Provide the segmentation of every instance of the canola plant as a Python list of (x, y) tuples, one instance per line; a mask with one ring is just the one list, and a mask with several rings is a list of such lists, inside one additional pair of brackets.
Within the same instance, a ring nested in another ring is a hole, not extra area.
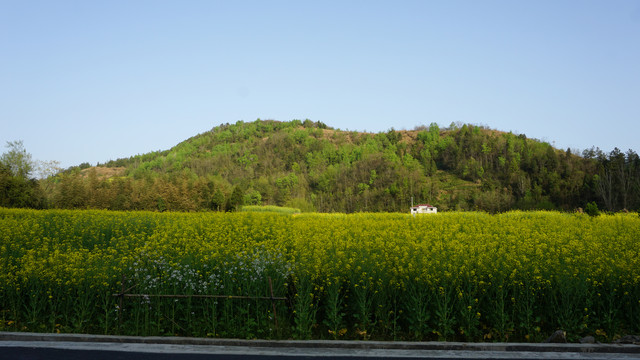
[(500, 341), (540, 341), (556, 330), (563, 329), (571, 341), (590, 334), (602, 341), (610, 341), (623, 334), (640, 332), (640, 217), (635, 213), (596, 216), (555, 212), (509, 212), (497, 215), (475, 212), (456, 212), (417, 216), (403, 214), (233, 213), (175, 213), (0, 209), (0, 331), (69, 332), (139, 335), (168, 335), (276, 339), (348, 339)]

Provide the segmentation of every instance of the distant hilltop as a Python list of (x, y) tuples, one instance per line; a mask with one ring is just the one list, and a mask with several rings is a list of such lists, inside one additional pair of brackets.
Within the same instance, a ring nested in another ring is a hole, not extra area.
[(204, 133), (194, 136), (169, 149), (110, 161), (93, 168), (86, 164), (68, 169), (41, 182), (45, 207), (170, 211), (233, 211), (243, 205), (274, 205), (321, 212), (406, 212), (411, 206), (411, 199), (420, 204), (430, 204), (439, 211), (456, 210), (476, 210), (499, 212), (515, 209), (552, 209), (571, 211), (591, 205), (609, 211), (640, 209), (640, 162), (636, 153), (631, 150), (624, 153), (617, 149), (607, 155), (595, 147), (578, 154), (552, 147), (549, 143), (476, 125), (454, 125), (442, 129), (435, 123), (410, 130), (394, 130), (377, 133), (346, 131), (332, 128), (321, 122), (295, 120), (291, 121), (258, 120), (219, 125)]

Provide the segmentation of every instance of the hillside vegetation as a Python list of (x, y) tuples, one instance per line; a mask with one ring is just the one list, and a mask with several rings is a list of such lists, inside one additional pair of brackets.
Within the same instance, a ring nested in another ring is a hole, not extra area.
[[(35, 203), (41, 207), (163, 211), (234, 210), (243, 205), (276, 205), (321, 212), (407, 212), (413, 197), (414, 203), (429, 203), (443, 210), (479, 210), (498, 212), (514, 209), (554, 209), (571, 211), (587, 206), (613, 211), (640, 209), (640, 160), (633, 150), (624, 153), (616, 149), (608, 155), (595, 148), (579, 154), (553, 148), (550, 144), (511, 133), (506, 133), (472, 125), (454, 126), (442, 130), (435, 123), (408, 131), (390, 130), (381, 134), (338, 130), (310, 120), (285, 122), (256, 120), (221, 125), (187, 140), (166, 151), (158, 151), (108, 162), (95, 167), (85, 165), (73, 168), (41, 181), (39, 195), (44, 198)], [(1, 206), (20, 206), (6, 201)]]

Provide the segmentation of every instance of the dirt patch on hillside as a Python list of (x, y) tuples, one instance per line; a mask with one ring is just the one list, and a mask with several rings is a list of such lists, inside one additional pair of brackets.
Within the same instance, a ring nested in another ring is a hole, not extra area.
[(92, 167), (81, 170), (81, 174), (86, 177), (92, 172), (94, 172), (98, 178), (108, 178), (122, 176), (125, 174), (126, 168), (124, 167), (105, 167), (100, 166), (96, 167)]
[(417, 137), (417, 135), (419, 131), (411, 130), (399, 130), (401, 131), (397, 131), (401, 134), (402, 137), (400, 141), (402, 143), (406, 143), (411, 144), (416, 141)]

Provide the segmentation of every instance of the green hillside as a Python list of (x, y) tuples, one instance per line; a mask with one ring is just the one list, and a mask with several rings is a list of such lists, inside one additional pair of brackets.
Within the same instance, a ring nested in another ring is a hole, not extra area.
[(454, 126), (441, 130), (435, 123), (408, 131), (389, 130), (383, 133), (368, 133), (333, 129), (320, 122), (294, 120), (289, 122), (255, 120), (221, 125), (184, 141), (170, 149), (107, 162), (96, 167), (77, 166), (47, 180), (45, 195), (47, 207), (135, 210), (140, 209), (165, 211), (233, 210), (242, 205), (275, 205), (322, 212), (407, 212), (413, 198), (414, 203), (429, 203), (443, 210), (481, 210), (496, 212), (512, 209), (550, 209), (573, 210), (591, 203), (608, 210), (637, 209), (640, 205), (638, 156), (634, 152), (605, 154), (595, 148), (578, 155), (556, 149), (547, 143), (510, 133), (506, 133), (472, 125)]

